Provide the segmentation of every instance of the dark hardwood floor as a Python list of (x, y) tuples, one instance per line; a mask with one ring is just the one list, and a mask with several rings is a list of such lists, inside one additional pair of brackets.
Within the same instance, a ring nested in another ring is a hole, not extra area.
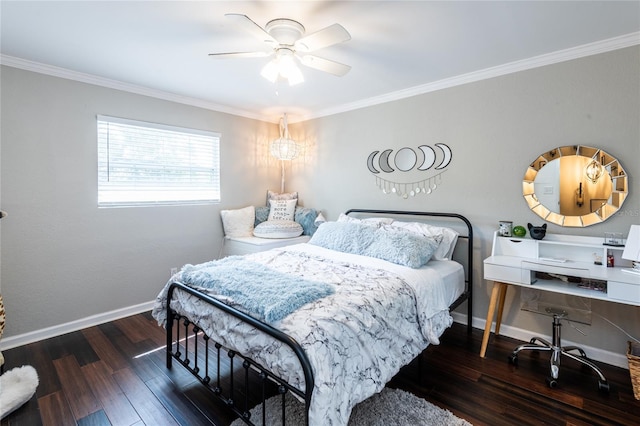
[[(172, 370), (166, 370), (163, 348), (165, 335), (149, 314), (145, 313), (5, 351), (5, 370), (24, 365), (33, 365), (39, 373), (40, 381), (36, 394), (29, 402), (3, 420), (1, 425), (160, 425), (227, 425), (235, 418), (176, 362)], [(563, 359), (558, 387), (552, 390), (544, 382), (549, 370), (548, 354), (521, 353), (518, 367), (510, 365), (506, 358), (520, 341), (494, 335), (485, 359), (478, 356), (483, 331), (475, 329), (469, 336), (464, 326), (456, 324), (443, 335), (441, 345), (429, 347), (422, 355), (422, 363), (414, 362), (404, 368), (388, 385), (409, 391), (477, 425), (640, 425), (640, 402), (634, 399), (628, 370), (600, 364), (611, 386), (610, 394), (599, 393), (595, 374), (582, 368), (573, 361)]]

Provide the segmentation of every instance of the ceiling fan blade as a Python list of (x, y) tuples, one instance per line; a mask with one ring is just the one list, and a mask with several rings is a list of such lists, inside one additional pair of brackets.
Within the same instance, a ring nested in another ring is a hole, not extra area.
[(351, 68), (351, 66), (316, 56), (312, 55), (305, 55), (299, 58), (303, 65), (338, 76), (343, 76), (349, 72)]
[(294, 47), (295, 45), (296, 50), (304, 52), (309, 52), (342, 42), (350, 40), (351, 37), (347, 30), (339, 24), (337, 23), (306, 36), (296, 41)]
[(230, 58), (260, 58), (270, 56), (273, 52), (254, 51), (256, 52), (238, 52), (216, 53), (210, 53), (208, 54), (210, 57), (223, 59)]
[(268, 32), (252, 20), (247, 16), (242, 14), (237, 14), (229, 13), (224, 15), (231, 19), (238, 25), (258, 39), (264, 42), (271, 43), (277, 45), (278, 43)]

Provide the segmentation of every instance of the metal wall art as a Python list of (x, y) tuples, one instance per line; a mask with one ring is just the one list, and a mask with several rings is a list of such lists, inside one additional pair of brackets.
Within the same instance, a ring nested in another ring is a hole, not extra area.
[[(367, 168), (376, 178), (376, 185), (386, 194), (395, 194), (404, 198), (412, 197), (418, 194), (430, 194), (441, 183), (442, 175), (452, 159), (452, 151), (446, 144), (437, 143), (433, 145), (439, 150), (437, 151), (429, 145), (420, 145), (417, 150), (409, 147), (404, 147), (400, 149), (392, 156), (394, 149), (387, 149), (380, 151), (374, 151), (369, 154), (367, 161)], [(418, 173), (429, 173), (429, 176), (414, 180)], [(382, 173), (389, 174), (394, 174), (393, 179), (386, 179)]]

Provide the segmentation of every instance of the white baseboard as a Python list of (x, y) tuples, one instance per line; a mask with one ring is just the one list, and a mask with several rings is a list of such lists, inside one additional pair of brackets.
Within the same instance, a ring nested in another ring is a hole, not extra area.
[[(572, 342), (564, 339), (563, 342), (567, 346), (571, 345), (580, 346), (588, 355), (590, 359), (618, 367), (629, 369), (628, 360), (625, 354), (608, 351), (598, 348)], [(527, 342), (533, 337), (536, 336), (552, 341), (552, 336), (537, 333), (527, 330), (502, 324), (500, 328), (500, 335)], [(467, 316), (457, 312), (452, 312), (452, 316), (457, 323), (467, 324)], [(486, 319), (473, 318), (472, 324), (474, 328), (485, 329)], [(495, 324), (492, 324), (491, 332), (495, 332)]]
[(5, 350), (61, 335), (104, 323), (151, 310), (154, 304), (154, 301), (144, 303), (95, 315), (59, 325), (19, 335), (2, 338), (0, 349)]
[[(5, 350), (61, 335), (122, 318), (151, 310), (155, 301), (148, 302), (88, 317), (67, 323), (19, 335), (2, 338), (0, 349)], [(621, 354), (583, 345), (579, 345), (570, 341), (564, 341), (569, 345), (577, 345), (582, 347), (588, 354), (591, 359), (622, 368), (628, 369), (628, 361), (625, 354)], [(501, 325), (501, 335), (527, 342), (535, 334), (530, 331), (506, 325)], [(467, 323), (467, 315), (456, 312), (451, 312), (455, 322), (465, 324)], [(473, 327), (484, 330), (486, 320), (474, 317), (472, 323)], [(540, 337), (551, 340), (551, 336), (541, 335)], [(494, 331), (494, 325), (491, 330)]]

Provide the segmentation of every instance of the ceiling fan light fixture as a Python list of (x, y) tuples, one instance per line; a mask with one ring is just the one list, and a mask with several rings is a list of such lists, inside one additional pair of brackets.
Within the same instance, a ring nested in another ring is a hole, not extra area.
[(288, 49), (280, 48), (277, 53), (276, 57), (264, 66), (260, 74), (266, 79), (272, 83), (276, 82), (279, 76), (288, 81), (290, 86), (292, 86), (304, 82), (304, 77), (295, 60), (294, 53)]
[(263, 68), (260, 74), (266, 79), (272, 83), (275, 83), (280, 73), (280, 71), (277, 59), (268, 62)]
[[(299, 65), (305, 66), (338, 76), (344, 76), (351, 68), (350, 66), (334, 61), (310, 55), (307, 53), (350, 40), (351, 36), (346, 29), (339, 24), (334, 24), (307, 35), (304, 26), (298, 22), (287, 18), (279, 18), (269, 21), (264, 29), (247, 16), (242, 14), (231, 13), (225, 15), (255, 37), (269, 46), (269, 51), (264, 51), (213, 53), (208, 54), (213, 58), (248, 58), (273, 56), (272, 60), (262, 68), (261, 75), (270, 82), (275, 83), (281, 77), (287, 80), (291, 86), (304, 82), (304, 77)], [(297, 54), (301, 52), (305, 53), (302, 57)]]
[(280, 67), (280, 75), (287, 79), (291, 86), (304, 82), (304, 78), (302, 73), (295, 61), (293, 54), (288, 54), (280, 57), (279, 65)]

